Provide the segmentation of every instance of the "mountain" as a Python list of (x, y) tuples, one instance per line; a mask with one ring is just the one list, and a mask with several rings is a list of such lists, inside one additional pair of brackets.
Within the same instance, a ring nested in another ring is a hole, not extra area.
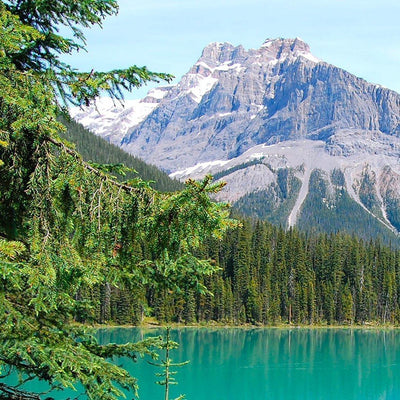
[(228, 43), (213, 43), (207, 46), (197, 62), (177, 85), (153, 90), (143, 99), (119, 108), (100, 102), (98, 106), (100, 113), (94, 108), (73, 112), (73, 116), (91, 130), (139, 157), (162, 168), (175, 178), (200, 177), (209, 172), (229, 183), (218, 199), (231, 201), (237, 209), (250, 215), (264, 217), (284, 226), (298, 225), (312, 229), (356, 231), (366, 237), (378, 234), (397, 240), (397, 235), (400, 230), (400, 94), (368, 82), (313, 56), (308, 45), (298, 38), (268, 40), (258, 49), (245, 50), (242, 46), (234, 46)]

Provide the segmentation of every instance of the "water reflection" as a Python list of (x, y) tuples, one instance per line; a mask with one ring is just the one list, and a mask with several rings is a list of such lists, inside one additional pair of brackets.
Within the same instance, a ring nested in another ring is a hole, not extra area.
[[(173, 338), (181, 343), (180, 349), (175, 352), (175, 361), (190, 359), (192, 363), (179, 372), (180, 389), (173, 394), (186, 393), (191, 400), (250, 399), (325, 399), (400, 399), (399, 364), (400, 334), (396, 331), (355, 330), (317, 329), (186, 329), (173, 332)], [(142, 389), (142, 398), (152, 398), (157, 394), (146, 384)], [(142, 380), (148, 382), (152, 377), (144, 373)]]
[[(375, 400), (380, 399), (391, 400), (400, 400), (400, 330), (328, 329), (238, 329), (230, 328), (202, 329), (188, 328), (171, 331), (172, 339), (180, 343), (180, 348), (171, 353), (174, 362), (190, 360), (190, 364), (179, 369), (177, 377), (179, 385), (172, 388), (170, 398), (174, 398), (184, 392), (189, 400), (322, 400)], [(150, 400), (163, 399), (163, 388), (154, 384), (156, 368), (147, 364), (146, 360), (140, 359), (135, 363), (124, 360), (115, 360), (119, 363), (123, 362), (133, 375), (139, 378), (140, 390), (140, 399)], [(163, 330), (119, 329), (98, 330), (99, 340), (104, 343), (108, 342), (121, 343), (140, 340), (149, 336), (157, 336), (163, 334)], [(57, 398), (64, 399), (65, 395)]]

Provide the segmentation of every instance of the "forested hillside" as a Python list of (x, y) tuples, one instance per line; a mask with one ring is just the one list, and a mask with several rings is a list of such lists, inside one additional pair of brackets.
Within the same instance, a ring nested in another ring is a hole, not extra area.
[[(384, 244), (400, 247), (399, 237), (395, 230), (382, 217), (382, 209), (374, 203), (371, 207), (369, 204), (376, 194), (376, 190), (363, 184), (360, 199), (361, 203), (357, 203), (350, 195), (346, 189), (344, 173), (340, 170), (335, 168), (329, 175), (322, 170), (316, 169), (310, 174), (308, 192), (296, 216), (296, 226), (301, 230), (322, 233), (329, 233), (344, 232), (358, 236), (365, 240), (379, 237)], [(269, 188), (265, 190), (248, 193), (233, 204), (233, 209), (245, 217), (265, 219), (276, 225), (288, 227), (289, 217), (295, 204), (302, 184), (296, 176), (293, 169), (281, 168), (276, 171), (277, 182), (271, 184)], [(397, 201), (392, 195), (387, 201), (393, 211), (393, 216), (389, 219), (394, 221), (399, 209)], [(380, 215), (381, 219), (377, 219), (375, 215)]]
[(146, 163), (138, 158), (131, 155), (122, 150), (118, 147), (109, 143), (101, 137), (95, 135), (86, 129), (80, 124), (72, 120), (62, 119), (62, 123), (66, 126), (67, 130), (60, 133), (61, 136), (76, 145), (76, 149), (82, 156), (85, 160), (105, 164), (116, 164), (121, 163), (130, 168), (134, 169), (137, 173), (128, 172), (124, 179), (131, 179), (139, 176), (141, 179), (154, 182), (151, 186), (160, 191), (174, 191), (182, 189), (184, 185), (180, 182), (172, 179), (165, 173), (156, 167)]
[[(190, 285), (175, 294), (168, 286), (156, 288), (149, 284), (121, 289), (107, 283), (90, 288), (82, 288), (80, 296), (97, 304), (90, 315), (79, 315), (77, 320), (86, 321), (139, 324), (146, 315), (155, 317), (160, 321), (191, 322), (214, 321), (238, 324), (249, 323), (271, 324), (286, 322), (306, 324), (321, 323), (362, 323), (367, 321), (396, 323), (400, 321), (400, 262), (399, 253), (378, 242), (368, 242), (346, 234), (317, 234), (316, 229), (330, 231), (324, 224), (331, 219), (321, 214), (318, 224), (311, 224), (310, 215), (305, 219), (303, 211), (302, 218), (309, 222), (314, 234), (304, 234), (295, 229), (287, 231), (264, 222), (243, 221), (243, 226), (227, 234), (222, 241), (208, 240), (204, 242), (198, 257), (212, 259), (222, 270), (202, 282), (210, 290), (209, 294), (199, 294)], [(147, 180), (153, 180), (155, 188), (165, 191), (178, 190), (182, 184), (159, 170), (128, 154), (88, 131), (81, 125), (73, 121), (63, 121), (68, 128), (63, 137), (74, 143), (85, 159), (101, 163), (122, 163), (139, 171), (139, 176)], [(138, 251), (143, 258), (149, 251), (143, 243)], [(251, 202), (238, 209), (245, 212), (253, 206)], [(347, 213), (336, 220), (348, 223)], [(326, 207), (306, 206), (326, 211)], [(393, 235), (393, 243), (397, 248), (397, 238)], [(265, 206), (268, 213), (268, 202)]]
[(203, 281), (213, 294), (200, 294), (191, 288), (173, 293), (166, 287), (141, 286), (132, 291), (121, 290), (117, 288), (100, 286), (84, 295), (97, 300), (98, 307), (93, 310), (93, 317), (99, 322), (139, 323), (145, 315), (155, 316), (160, 321), (192, 322), (213, 321), (238, 324), (248, 323), (257, 324), (274, 324), (284, 322), (299, 324), (344, 324), (372, 322), (396, 324), (400, 322), (400, 252), (377, 242), (367, 242), (346, 234), (330, 234), (308, 235), (293, 229), (286, 231), (265, 222), (244, 221), (242, 226), (226, 234), (222, 241), (210, 240), (204, 242), (199, 257), (211, 259), (221, 267), (219, 272)]

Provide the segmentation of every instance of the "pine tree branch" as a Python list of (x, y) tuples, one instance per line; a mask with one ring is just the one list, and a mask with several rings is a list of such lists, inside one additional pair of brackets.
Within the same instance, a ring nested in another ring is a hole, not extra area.
[(11, 387), (5, 384), (1, 383), (0, 384), (0, 399), (3, 400), (39, 400), (41, 399), (39, 395), (30, 393), (22, 390), (16, 389), (15, 387)]
[[(94, 167), (87, 162), (83, 160), (79, 153), (68, 147), (65, 144), (50, 137), (47, 137), (45, 140), (51, 143), (60, 148), (65, 152), (73, 157), (81, 163), (88, 170), (92, 173), (101, 178), (105, 180), (112, 185), (122, 189), (129, 193), (143, 194), (143, 188), (137, 188), (117, 181), (98, 169)], [(149, 186), (149, 190), (154, 191)]]

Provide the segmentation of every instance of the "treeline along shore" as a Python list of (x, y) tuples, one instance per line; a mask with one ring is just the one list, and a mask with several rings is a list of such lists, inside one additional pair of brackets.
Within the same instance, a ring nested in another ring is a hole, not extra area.
[[(89, 290), (84, 289), (78, 294), (81, 298), (93, 301), (95, 305), (91, 315), (77, 316), (79, 321), (118, 324), (140, 324), (147, 315), (153, 317), (162, 323), (176, 322), (186, 324), (213, 322), (235, 325), (249, 324), (264, 325), (274, 325), (283, 323), (313, 325), (325, 324), (332, 325), (363, 324), (368, 323), (397, 325), (400, 321), (400, 251), (384, 245), (379, 241), (365, 241), (347, 234), (305, 234), (295, 229), (285, 230), (264, 222), (245, 220), (240, 227), (230, 231), (221, 240), (209, 239), (202, 244), (198, 257), (213, 260), (221, 268), (218, 272), (204, 278), (203, 284), (209, 291), (198, 289), (188, 282), (182, 290), (176, 291), (166, 286), (153, 286), (144, 284), (133, 288), (116, 287), (105, 283)], [(147, 251), (146, 246), (143, 242), (139, 249), (144, 255)]]

